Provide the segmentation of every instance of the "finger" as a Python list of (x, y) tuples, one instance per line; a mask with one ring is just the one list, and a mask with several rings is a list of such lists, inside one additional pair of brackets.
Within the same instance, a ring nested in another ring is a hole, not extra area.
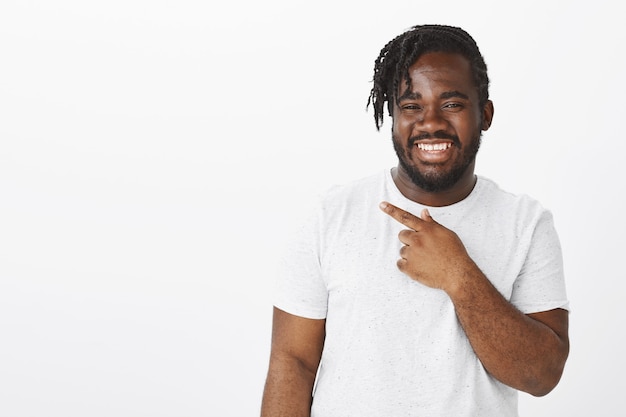
[(380, 202), (380, 209), (402, 224), (416, 231), (423, 220), (422, 219), (387, 202)]
[(402, 272), (406, 273), (405, 270), (406, 272), (408, 262), (406, 259), (400, 258), (396, 263), (398, 269)]
[(412, 230), (404, 229), (398, 233), (398, 238), (402, 244), (409, 246), (415, 244), (416, 235), (416, 231), (411, 229)]
[(402, 246), (399, 252), (401, 260), (402, 259), (407, 259), (407, 256), (408, 246), (404, 245), (406, 246)]
[(434, 220), (430, 214), (428, 209), (423, 209), (420, 216), (422, 220), (434, 222)]

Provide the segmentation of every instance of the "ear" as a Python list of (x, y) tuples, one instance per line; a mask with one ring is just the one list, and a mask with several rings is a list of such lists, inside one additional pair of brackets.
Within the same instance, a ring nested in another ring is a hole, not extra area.
[(494, 108), (492, 100), (488, 100), (483, 109), (482, 121), (481, 130), (484, 131), (488, 130), (491, 125), (494, 113)]

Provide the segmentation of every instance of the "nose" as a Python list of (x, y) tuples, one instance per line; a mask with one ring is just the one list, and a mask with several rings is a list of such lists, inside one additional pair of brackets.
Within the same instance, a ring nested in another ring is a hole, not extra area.
[(420, 112), (415, 128), (422, 132), (433, 133), (437, 131), (445, 131), (447, 127), (447, 123), (445, 119), (442, 114), (440, 109), (433, 107), (428, 108), (424, 108), (422, 112)]

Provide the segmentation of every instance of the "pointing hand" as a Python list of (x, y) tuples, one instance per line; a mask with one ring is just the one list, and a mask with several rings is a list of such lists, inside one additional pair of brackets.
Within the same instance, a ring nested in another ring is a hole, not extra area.
[(404, 245), (399, 252), (400, 258), (397, 262), (398, 269), (415, 280), (432, 288), (442, 289), (448, 292), (465, 276), (469, 268), (476, 268), (459, 237), (452, 231), (436, 222), (431, 216), (427, 209), (422, 210), (420, 218), (387, 202), (382, 202), (380, 206), (381, 210), (408, 228), (399, 233), (398, 238)]

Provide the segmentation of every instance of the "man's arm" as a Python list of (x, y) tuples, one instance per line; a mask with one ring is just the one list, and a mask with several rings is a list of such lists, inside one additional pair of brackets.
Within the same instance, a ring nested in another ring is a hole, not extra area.
[(403, 245), (397, 265), (399, 269), (413, 279), (433, 288), (442, 289), (448, 294), (455, 307), (456, 314), (476, 354), (488, 372), (503, 383), (536, 396), (545, 395), (553, 389), (560, 379), (569, 351), (568, 326), (568, 312), (561, 309), (526, 315), (518, 310), (502, 296), (468, 255), (463, 244), (455, 233), (434, 221), (426, 210), (419, 218), (386, 202), (380, 205), (383, 211), (410, 229), (400, 232), (399, 238)]
[(463, 277), (455, 288), (448, 293), (455, 307), (457, 316), (475, 352), (488, 372), (503, 383), (536, 396), (546, 395), (555, 387), (560, 380), (569, 351), (568, 328), (568, 311), (559, 309), (526, 315), (520, 312), (502, 296), (477, 268)]
[(311, 406), (313, 388), (325, 338), (325, 320), (308, 319), (289, 314), (274, 307), (271, 351), (269, 369), (265, 386), (261, 410), (261, 417), (309, 417)]

